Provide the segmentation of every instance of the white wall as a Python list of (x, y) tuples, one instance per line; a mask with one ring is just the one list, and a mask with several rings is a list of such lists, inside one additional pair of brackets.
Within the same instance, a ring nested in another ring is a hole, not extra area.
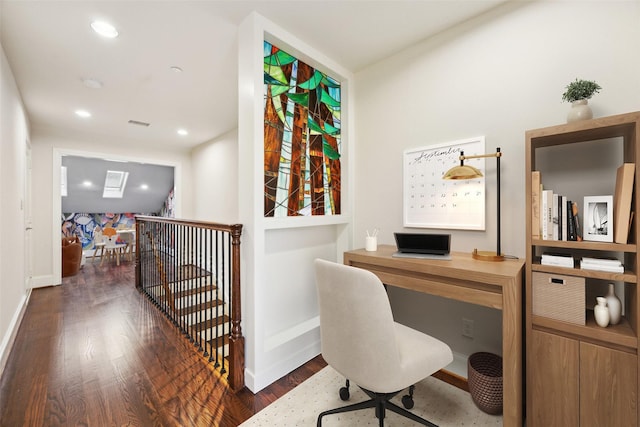
[[(243, 333), (246, 338), (246, 360), (245, 381), (249, 389), (256, 392), (320, 353), (318, 312), (312, 261), (317, 257), (341, 262), (343, 251), (349, 248), (351, 212), (351, 167), (349, 152), (351, 125), (349, 105), (351, 105), (350, 74), (324, 56), (290, 34), (255, 13), (242, 22), (239, 33), (239, 126), (238, 130), (239, 188), (239, 217), (243, 227), (242, 245)], [(263, 43), (265, 39), (312, 66), (320, 69), (341, 81), (342, 99), (342, 215), (330, 217), (263, 218), (264, 164), (263, 131)]]
[(190, 158), (188, 152), (166, 152), (136, 147), (135, 141), (114, 141), (110, 138), (76, 133), (63, 133), (55, 129), (34, 127), (32, 131), (33, 193), (33, 231), (38, 243), (34, 249), (33, 260), (33, 275), (32, 286), (37, 287), (61, 284), (61, 262), (59, 245), (60, 237), (60, 199), (59, 195), (61, 156), (67, 154), (143, 162), (175, 167), (176, 217), (191, 218), (192, 212), (192, 192)]
[(229, 224), (238, 223), (238, 131), (235, 129), (219, 137), (198, 146), (191, 153), (193, 192), (195, 196), (193, 202), (193, 219)]
[[(355, 75), (357, 91), (355, 102), (356, 122), (354, 241), (356, 247), (364, 247), (365, 229), (380, 228), (379, 242), (393, 244), (393, 231), (402, 231), (402, 150), (483, 135), (486, 139), (486, 150), (491, 151), (499, 145), (502, 149), (502, 252), (520, 257), (525, 255), (525, 213), (524, 130), (564, 123), (569, 105), (560, 101), (565, 86), (577, 77), (597, 81), (604, 89), (590, 101), (595, 117), (640, 110), (640, 1), (536, 1), (509, 4), (401, 52)], [(500, 353), (500, 315), (489, 310), (452, 302), (440, 303), (436, 299), (401, 291), (391, 291), (395, 313), (398, 319), (442, 338), (463, 356), (482, 349)], [(494, 162), (487, 161), (486, 231), (451, 231), (453, 251), (470, 251), (474, 248), (493, 250), (496, 244), (496, 204)], [(475, 340), (461, 337), (463, 316), (475, 321)], [(442, 230), (414, 229), (414, 231), (437, 232)]]
[(0, 374), (3, 369), (19, 322), (28, 297), (25, 268), (25, 222), (23, 209), (25, 198), (25, 170), (26, 152), (29, 136), (27, 119), (13, 74), (6, 59), (4, 51), (0, 45), (0, 198), (2, 206), (0, 210), (0, 280)]

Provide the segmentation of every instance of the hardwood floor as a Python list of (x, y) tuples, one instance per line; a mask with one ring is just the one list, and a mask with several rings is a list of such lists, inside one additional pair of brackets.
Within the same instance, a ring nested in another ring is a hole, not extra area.
[(0, 382), (0, 427), (29, 426), (237, 426), (324, 367), (326, 363), (320, 355), (255, 395), (246, 388), (235, 394), (226, 389), (215, 372), (157, 309), (135, 289), (133, 263), (123, 261), (120, 266), (95, 263), (88, 261), (78, 275), (64, 279), (62, 286), (34, 289)]

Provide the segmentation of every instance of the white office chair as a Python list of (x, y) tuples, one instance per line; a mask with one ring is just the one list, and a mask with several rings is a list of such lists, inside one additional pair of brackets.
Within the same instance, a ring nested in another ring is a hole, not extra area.
[(317, 426), (321, 426), (322, 416), (374, 407), (380, 427), (384, 426), (385, 410), (390, 410), (421, 424), (430, 426), (434, 424), (392, 403), (390, 399), (408, 387), (410, 393), (402, 398), (402, 404), (410, 410), (413, 406), (413, 388), (415, 384), (447, 365), (453, 360), (451, 349), (444, 343), (430, 336), (395, 322), (384, 286), (377, 276), (366, 270), (317, 259), (315, 265), (320, 314), (322, 355), (326, 362), (347, 379), (346, 386), (340, 389), (340, 396), (344, 401), (350, 397), (348, 389), (350, 381), (358, 385), (371, 399), (367, 401), (325, 411), (318, 415)]

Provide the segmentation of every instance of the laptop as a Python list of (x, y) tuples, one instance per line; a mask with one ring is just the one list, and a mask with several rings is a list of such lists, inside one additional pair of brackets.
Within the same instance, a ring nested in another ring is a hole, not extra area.
[(450, 234), (435, 234), (413, 233), (402, 233), (396, 232), (394, 235), (398, 251), (392, 255), (396, 257), (434, 259), (446, 260), (451, 259), (450, 250)]

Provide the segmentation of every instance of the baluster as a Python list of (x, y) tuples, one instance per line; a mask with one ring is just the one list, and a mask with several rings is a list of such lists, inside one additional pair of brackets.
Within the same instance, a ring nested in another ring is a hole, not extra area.
[[(234, 392), (244, 386), (244, 340), (241, 329), (240, 268), (240, 237), (243, 226), (193, 222), (164, 218), (136, 216), (136, 285), (159, 310), (165, 314), (214, 366), (222, 374), (227, 376), (229, 386)], [(224, 321), (227, 310), (229, 322)]]

